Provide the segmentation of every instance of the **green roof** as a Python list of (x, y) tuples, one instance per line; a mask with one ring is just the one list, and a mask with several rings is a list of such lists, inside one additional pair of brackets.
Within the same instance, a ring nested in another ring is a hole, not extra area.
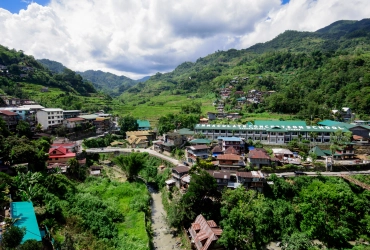
[(324, 152), (328, 150), (323, 151), (325, 150), (322, 150), (317, 146), (313, 147), (309, 152), (309, 153), (313, 153), (320, 157), (321, 157), (329, 155), (331, 155), (331, 153), (329, 150), (330, 153), (328, 154), (328, 152)]
[(263, 125), (286, 126), (306, 126), (306, 122), (305, 121), (295, 120), (279, 121), (281, 120), (257, 120), (253, 123), (256, 125)]
[(176, 131), (181, 135), (193, 135), (194, 133), (195, 132), (187, 128), (183, 128)]
[(211, 140), (205, 139), (195, 139), (193, 140), (192, 141), (191, 139), (190, 144), (210, 144), (211, 142)]
[(277, 127), (272, 127), (274, 128), (266, 129), (266, 131), (275, 132), (287, 132), (287, 130), (283, 128)]
[(349, 130), (355, 127), (362, 127), (370, 130), (370, 126), (364, 125), (352, 124), (341, 122), (329, 120), (325, 120), (318, 123), (319, 124), (325, 126), (339, 126), (344, 127)]
[(320, 125), (327, 126), (335, 126), (339, 123), (338, 121), (328, 120), (324, 120), (317, 123)]
[(20, 218), (20, 220), (16, 221), (14, 225), (20, 227), (25, 227), (26, 229), (26, 233), (22, 240), (22, 243), (26, 241), (27, 240), (34, 239), (32, 240), (42, 241), (41, 236), (39, 228), (33, 206), (32, 202), (28, 201), (24, 202), (12, 202), (11, 205), (11, 214), (12, 218)]
[[(290, 124), (289, 121), (281, 121), (285, 123), (279, 123), (280, 121), (275, 121), (276, 123), (275, 125), (273, 121), (266, 121), (266, 125), (260, 121), (254, 125), (242, 124), (199, 124), (195, 125), (195, 130), (200, 130), (201, 133), (203, 129), (204, 130), (216, 130), (239, 131), (251, 130), (256, 131), (274, 131), (269, 129), (275, 129), (282, 128), (276, 131), (290, 131), (313, 132), (334, 132), (338, 130), (343, 130), (341, 131), (346, 132), (349, 130), (345, 127), (339, 126), (340, 125), (334, 126), (316, 126), (296, 125), (306, 123), (303, 121), (294, 121)], [(284, 130), (281, 129), (286, 129)]]
[(141, 128), (150, 128), (150, 122), (147, 120), (137, 120), (138, 127)]

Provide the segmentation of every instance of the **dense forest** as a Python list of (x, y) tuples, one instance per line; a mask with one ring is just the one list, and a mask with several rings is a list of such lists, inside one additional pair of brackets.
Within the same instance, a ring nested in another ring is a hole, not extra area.
[(202, 214), (208, 220), (215, 220), (223, 230), (219, 243), (227, 249), (262, 249), (271, 241), (281, 241), (282, 249), (296, 250), (321, 249), (324, 245), (330, 249), (369, 249), (359, 244), (353, 248), (349, 243), (368, 241), (370, 239), (369, 192), (339, 178), (322, 176), (314, 177), (298, 177), (285, 179), (272, 175), (269, 179), (270, 185), (265, 186), (263, 194), (252, 190), (247, 191), (242, 187), (235, 189), (225, 189), (219, 193), (215, 179), (202, 169), (196, 169), (191, 176), (191, 184), (186, 194), (181, 195), (176, 188), (169, 191), (163, 190), (164, 202), (168, 212), (168, 220), (171, 226), (188, 228), (198, 214)]
[(252, 108), (252, 112), (262, 112), (266, 111), (290, 114), (294, 113), (303, 118), (313, 115), (321, 118), (327, 116), (330, 109), (336, 109), (349, 106), (359, 115), (365, 116), (369, 114), (370, 92), (369, 86), (370, 82), (370, 18), (359, 21), (339, 21), (315, 32), (286, 31), (267, 43), (257, 44), (247, 49), (239, 50), (218, 51), (194, 62), (184, 62), (173, 71), (165, 74), (158, 73), (150, 78), (147, 82), (136, 85), (122, 94), (121, 99), (127, 101), (141, 95), (141, 99), (154, 97), (164, 91), (170, 90), (173, 94), (184, 95), (191, 93), (197, 93), (201, 96), (232, 84), (236, 90), (247, 91), (253, 89), (265, 91), (273, 90), (278, 93), (265, 99), (265, 102)]

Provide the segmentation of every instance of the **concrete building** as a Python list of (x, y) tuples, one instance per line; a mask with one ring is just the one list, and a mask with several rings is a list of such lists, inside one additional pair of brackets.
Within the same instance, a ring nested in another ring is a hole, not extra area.
[(63, 123), (63, 110), (59, 108), (45, 108), (38, 111), (37, 112), (37, 122), (41, 124), (43, 129), (44, 130), (46, 130), (50, 128), (48, 127), (55, 126)]

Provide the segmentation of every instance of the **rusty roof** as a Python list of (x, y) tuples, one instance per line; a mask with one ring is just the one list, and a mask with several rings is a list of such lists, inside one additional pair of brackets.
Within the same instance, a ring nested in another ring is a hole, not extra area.
[(224, 153), (227, 154), (231, 154), (238, 155), (239, 154), (236, 149), (232, 146), (231, 146), (227, 148)]
[(2, 110), (1, 109), (0, 114), (3, 114), (7, 116), (17, 116), (18, 114), (14, 112), (6, 110)]
[(223, 152), (221, 148), (219, 146), (215, 146), (212, 150), (212, 153), (222, 153)]
[(222, 155), (219, 155), (217, 156), (217, 160), (229, 160), (238, 161), (240, 160), (240, 156), (239, 155), (231, 154), (226, 154)]
[(249, 151), (249, 158), (254, 159), (270, 159), (270, 156), (265, 152), (266, 151), (253, 149)]
[(192, 150), (197, 150), (206, 149), (210, 148), (206, 145), (196, 145), (188, 147)]
[(224, 170), (208, 170), (207, 172), (212, 176), (217, 179), (229, 179), (230, 177), (230, 171)]
[(65, 120), (71, 122), (81, 121), (85, 121), (85, 119), (84, 118), (76, 117), (74, 118), (69, 118)]
[[(198, 215), (194, 223), (192, 223), (192, 227), (189, 228), (189, 232), (191, 235), (194, 242), (195, 247), (199, 250), (206, 250), (209, 248), (213, 241), (216, 241), (222, 233), (222, 229), (220, 229), (214, 221), (210, 221), (206, 221), (204, 217), (200, 214), (201, 215)], [(199, 232), (195, 232), (194, 228), (199, 228), (200, 226)], [(211, 223), (214, 227), (209, 226), (209, 222), (211, 222)], [(202, 241), (206, 241), (203, 243), (202, 245)]]
[(179, 173), (185, 173), (189, 172), (190, 168), (186, 166), (182, 165), (179, 165), (176, 167), (172, 169)]

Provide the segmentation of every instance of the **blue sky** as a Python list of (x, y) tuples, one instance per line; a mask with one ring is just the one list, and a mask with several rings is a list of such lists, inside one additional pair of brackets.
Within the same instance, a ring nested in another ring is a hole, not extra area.
[(20, 13), (18, 12), (22, 9), (26, 9), (29, 3), (33, 2), (44, 6), (48, 4), (49, 2), (49, 0), (8, 0), (0, 0), (0, 8), (6, 9), (12, 13)]

